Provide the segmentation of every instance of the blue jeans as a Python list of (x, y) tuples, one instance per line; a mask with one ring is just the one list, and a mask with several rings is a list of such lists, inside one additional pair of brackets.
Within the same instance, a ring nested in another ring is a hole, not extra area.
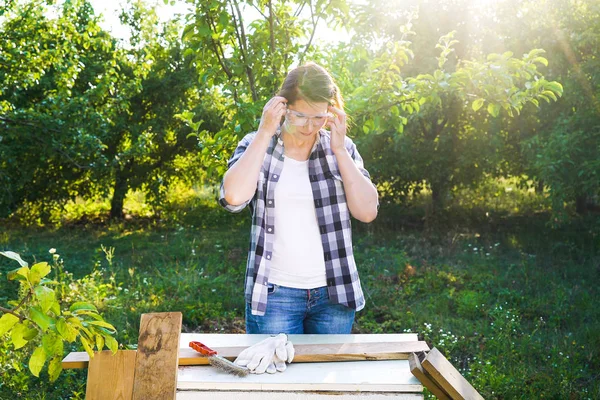
[(276, 334), (280, 333), (295, 334), (350, 334), (355, 315), (355, 310), (339, 304), (330, 303), (327, 287), (322, 287), (314, 289), (299, 289), (270, 284), (266, 312), (264, 316), (251, 315), (251, 304), (246, 303), (246, 333), (251, 334)]

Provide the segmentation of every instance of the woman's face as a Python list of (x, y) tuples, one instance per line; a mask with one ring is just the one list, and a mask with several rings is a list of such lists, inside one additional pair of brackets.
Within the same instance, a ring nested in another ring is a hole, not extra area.
[(314, 139), (318, 131), (326, 124), (328, 116), (328, 108), (329, 104), (327, 102), (309, 103), (303, 100), (298, 100), (292, 104), (288, 105), (284, 124), (285, 130), (297, 139), (305, 141)]

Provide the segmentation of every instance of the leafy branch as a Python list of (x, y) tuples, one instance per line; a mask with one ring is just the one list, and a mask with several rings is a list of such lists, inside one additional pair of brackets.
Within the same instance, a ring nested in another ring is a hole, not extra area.
[[(10, 334), (10, 342), (16, 351), (31, 343), (36, 345), (29, 360), (29, 369), (33, 375), (38, 377), (47, 360), (50, 380), (55, 381), (62, 371), (62, 361), (65, 343), (72, 343), (79, 341), (90, 357), (94, 357), (94, 346), (98, 352), (105, 347), (115, 353), (119, 345), (113, 336), (116, 332), (115, 328), (104, 320), (94, 305), (84, 301), (75, 302), (66, 309), (61, 294), (66, 292), (67, 283), (63, 276), (57, 276), (57, 281), (47, 278), (53, 268), (46, 262), (39, 262), (30, 267), (17, 253), (6, 251), (0, 254), (19, 263), (20, 267), (7, 273), (8, 280), (19, 281), (22, 298), (18, 301), (8, 302), (15, 305), (12, 309), (0, 306), (0, 338)], [(55, 254), (54, 259), (56, 264), (59, 256)]]

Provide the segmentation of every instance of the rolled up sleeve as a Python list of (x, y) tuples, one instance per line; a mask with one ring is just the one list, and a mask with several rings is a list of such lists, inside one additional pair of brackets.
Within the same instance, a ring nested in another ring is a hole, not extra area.
[[(362, 157), (359, 153), (357, 147), (353, 141), (348, 137), (346, 137), (345, 146), (347, 150), (355, 164), (363, 175), (368, 179), (375, 188), (377, 188), (375, 184), (372, 182), (371, 177), (369, 172), (365, 169)], [(377, 200), (377, 210), (380, 207), (379, 200)]]
[[(252, 138), (254, 137), (254, 133), (245, 136), (238, 144), (234, 152), (230, 158), (228, 162), (228, 169), (236, 163), (244, 153), (247, 148), (251, 142)], [(225, 198), (224, 181), (223, 179), (221, 182), (219, 194), (219, 204), (228, 211), (233, 213), (237, 213), (241, 211), (249, 204), (252, 199), (250, 199), (239, 205), (233, 205), (228, 203)]]

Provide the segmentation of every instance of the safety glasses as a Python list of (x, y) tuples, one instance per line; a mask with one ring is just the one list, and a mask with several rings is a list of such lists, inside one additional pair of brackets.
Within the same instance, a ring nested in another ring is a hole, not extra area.
[(329, 113), (321, 115), (311, 116), (307, 116), (303, 114), (293, 110), (288, 109), (286, 112), (288, 122), (292, 125), (297, 126), (305, 126), (310, 123), (314, 126), (321, 127), (327, 122), (328, 118), (332, 118), (333, 114)]

